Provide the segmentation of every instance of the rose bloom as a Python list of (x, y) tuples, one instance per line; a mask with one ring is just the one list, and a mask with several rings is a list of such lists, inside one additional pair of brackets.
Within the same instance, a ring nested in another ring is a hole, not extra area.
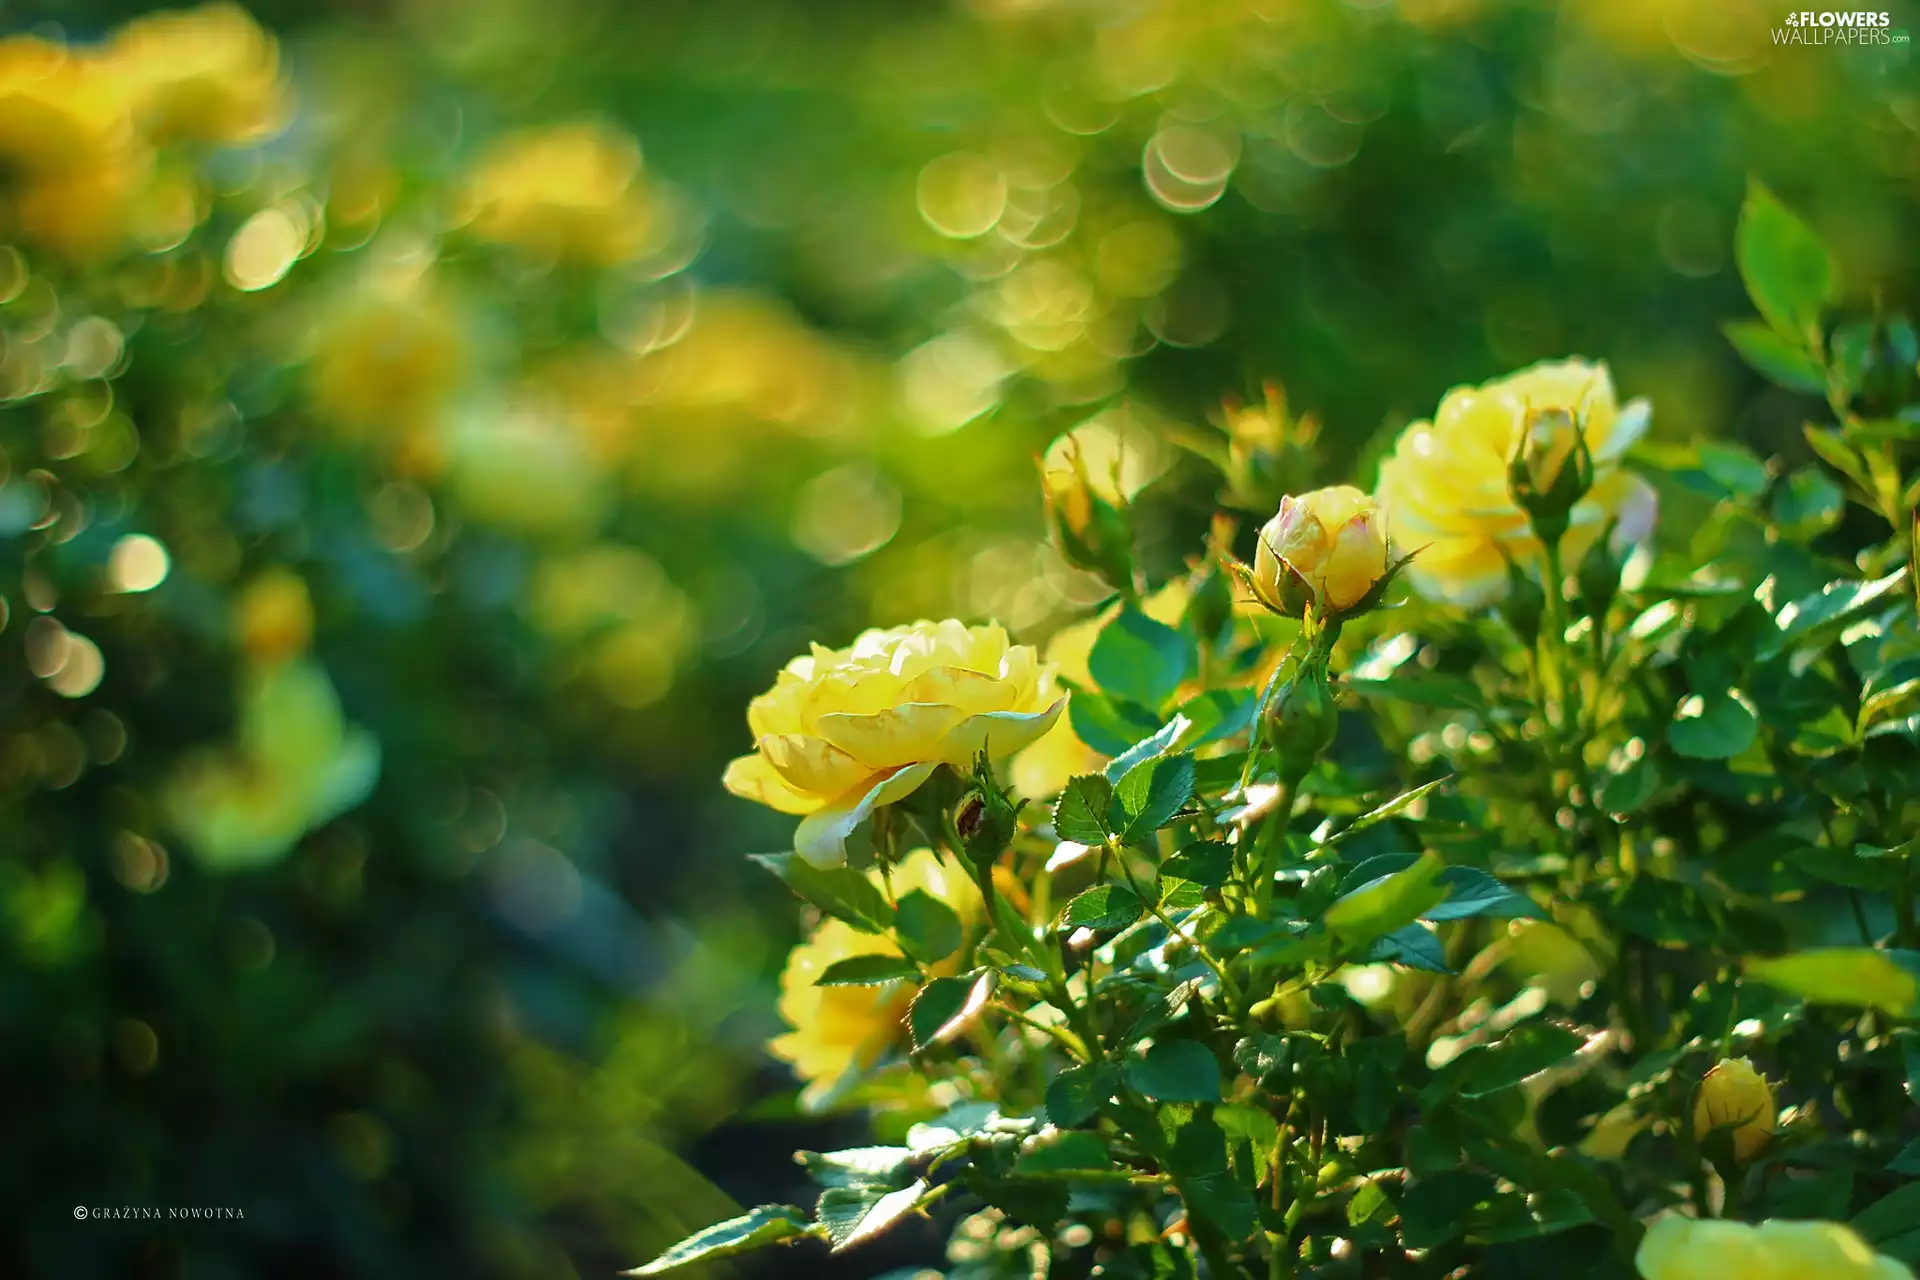
[(62, 255), (83, 260), (109, 252), (123, 237), (131, 203), (149, 163), (133, 136), (121, 87), (93, 60), (37, 37), (18, 36), (0, 40), (0, 168), (7, 176), (0, 235), (11, 232)]
[(1617, 548), (1639, 541), (1652, 531), (1656, 498), (1648, 483), (1619, 466), (1625, 452), (1646, 430), (1652, 410), (1645, 399), (1619, 406), (1606, 364), (1572, 360), (1542, 363), (1478, 387), (1461, 387), (1446, 393), (1432, 421), (1411, 423), (1381, 466), (1375, 495), (1387, 511), (1394, 542), (1415, 556), (1407, 569), (1418, 592), (1432, 599), (1470, 606), (1493, 602), (1505, 595), (1509, 562), (1531, 564), (1543, 555), (1528, 518), (1508, 494), (1508, 465), (1529, 426), (1562, 413), (1581, 423), (1593, 466), (1593, 487), (1573, 509), (1562, 551), (1565, 565), (1574, 567), (1615, 519)]
[(1662, 1218), (1650, 1227), (1636, 1255), (1636, 1264), (1644, 1280), (1843, 1280), (1913, 1280), (1911, 1271), (1897, 1260), (1880, 1255), (1849, 1227), (1833, 1222), (1772, 1220), (1756, 1225), (1724, 1220), (1701, 1221), (1675, 1215)]
[(374, 277), (331, 302), (317, 320), (311, 338), (306, 378), (312, 404), (320, 417), (347, 435), (365, 437), (383, 436), (396, 446), (425, 436), (463, 385), (474, 363), (472, 338), (452, 301), (427, 280), (397, 274)]
[(1695, 1098), (1692, 1117), (1695, 1137), (1700, 1140), (1718, 1129), (1729, 1133), (1736, 1159), (1746, 1161), (1767, 1144), (1776, 1127), (1775, 1100), (1767, 1081), (1755, 1070), (1748, 1058), (1723, 1059), (1703, 1077)]
[(785, 667), (772, 689), (753, 700), (747, 712), (757, 749), (729, 763), (723, 783), (736, 794), (803, 817), (795, 836), (795, 852), (818, 866), (840, 865), (850, 833), (879, 806), (905, 799), (943, 763), (966, 770), (983, 749), (997, 757), (1015, 753), (1044, 735), (1059, 718), (1066, 699), (1055, 691), (1053, 674), (1032, 647), (1012, 644), (999, 625), (974, 626), (949, 620), (865, 631), (846, 650), (817, 646)]
[(1282, 499), (1278, 512), (1260, 531), (1253, 569), (1252, 586), (1263, 603), (1276, 611), (1298, 617), (1302, 602), (1296, 598), (1303, 586), (1317, 609), (1346, 610), (1362, 599), (1386, 574), (1389, 556), (1386, 521), (1373, 499), (1354, 486), (1340, 485)]
[(465, 193), (471, 234), (488, 242), (514, 245), (555, 260), (610, 266), (636, 256), (645, 245), (652, 222), (652, 205), (640, 184), (641, 156), (638, 144), (629, 136), (599, 121), (583, 121), (510, 135), (496, 142), (481, 160)]
[[(780, 978), (779, 1013), (792, 1030), (770, 1041), (769, 1052), (787, 1062), (805, 1082), (802, 1106), (819, 1105), (850, 1073), (870, 1069), (899, 1038), (916, 986), (904, 980), (872, 985), (820, 987), (816, 982), (833, 964), (859, 955), (900, 955), (898, 948), (884, 937), (859, 931), (839, 920), (827, 917), (790, 955)], [(922, 849), (906, 857), (891, 873), (890, 884), (896, 898), (919, 889), (951, 906), (965, 924), (977, 922), (984, 911), (978, 891), (958, 864)], [(878, 884), (881, 874), (875, 869), (869, 876)]]
[(288, 94), (280, 73), (278, 43), (236, 4), (214, 3), (190, 10), (160, 12), (133, 20), (117, 30), (101, 54), (104, 67), (126, 88), (137, 128), (154, 142), (193, 141), (229, 145), (260, 140), (281, 130), (289, 115)]

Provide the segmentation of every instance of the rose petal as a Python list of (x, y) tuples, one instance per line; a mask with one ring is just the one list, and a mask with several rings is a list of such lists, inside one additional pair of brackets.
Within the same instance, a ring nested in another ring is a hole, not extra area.
[(845, 862), (845, 842), (856, 827), (870, 816), (874, 808), (905, 798), (926, 781), (937, 767), (936, 763), (920, 763), (876, 776), (804, 817), (795, 833), (795, 853), (809, 863), (822, 868), (838, 867)]
[(803, 794), (790, 786), (762, 755), (755, 753), (735, 758), (727, 765), (722, 781), (726, 789), (737, 796), (764, 804), (780, 812), (794, 814), (804, 814), (820, 806), (820, 798)]
[(862, 764), (867, 772), (944, 758), (942, 743), (970, 714), (963, 708), (944, 703), (910, 702), (869, 714), (827, 713), (816, 719), (817, 732), (846, 755)]
[(861, 763), (833, 744), (818, 737), (800, 734), (774, 734), (761, 737), (757, 742), (761, 752), (776, 771), (797, 791), (818, 796), (834, 796), (844, 792), (872, 773), (874, 769)]
[(942, 748), (942, 760), (959, 768), (968, 768), (983, 749), (996, 759), (1022, 750), (1046, 734), (1059, 719), (1067, 700), (1063, 695), (1042, 711), (1028, 713), (994, 712), (969, 717), (948, 734)]

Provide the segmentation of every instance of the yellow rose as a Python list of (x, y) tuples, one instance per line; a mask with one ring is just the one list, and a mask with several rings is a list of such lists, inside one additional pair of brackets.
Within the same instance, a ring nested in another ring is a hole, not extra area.
[(1693, 1127), (1695, 1138), (1704, 1140), (1711, 1132), (1724, 1131), (1731, 1137), (1735, 1158), (1744, 1162), (1765, 1146), (1775, 1131), (1776, 1111), (1773, 1093), (1765, 1078), (1744, 1058), (1722, 1060), (1705, 1074), (1699, 1086), (1693, 1105)]
[(284, 126), (290, 109), (281, 75), (277, 42), (238, 5), (217, 3), (190, 10), (158, 12), (129, 22), (115, 33), (102, 52), (102, 63), (129, 95), (135, 123), (144, 135), (159, 143), (184, 140), (221, 144), (245, 143), (269, 136)]
[[(836, 962), (864, 954), (899, 955), (899, 950), (886, 938), (861, 932), (836, 919), (827, 918), (791, 952), (780, 979), (779, 1013), (792, 1030), (769, 1042), (769, 1051), (789, 1064), (807, 1084), (802, 1094), (802, 1105), (818, 1105), (850, 1072), (867, 1070), (898, 1040), (915, 987), (905, 980), (876, 985), (820, 987), (817, 979)], [(957, 863), (922, 849), (904, 858), (891, 874), (890, 882), (895, 898), (919, 889), (952, 906), (964, 923), (976, 923), (984, 913), (978, 891)], [(869, 875), (879, 884), (878, 870)]]
[(629, 136), (599, 121), (581, 121), (512, 135), (497, 142), (482, 159), (468, 185), (466, 200), (470, 231), (481, 240), (518, 246), (552, 259), (603, 266), (624, 262), (641, 252), (651, 228), (652, 206), (640, 184), (641, 156), (638, 144)]
[(135, 145), (121, 88), (95, 61), (37, 37), (19, 36), (0, 40), (0, 167), (7, 175), (6, 215), (12, 230), (27, 239), (75, 259), (94, 256), (110, 250), (123, 236), (131, 202), (147, 161)]
[(1829, 1280), (1912, 1280), (1912, 1272), (1898, 1260), (1879, 1255), (1850, 1227), (1831, 1222), (1774, 1220), (1755, 1225), (1723, 1220), (1704, 1221), (1669, 1215), (1651, 1225), (1636, 1255), (1636, 1264), (1644, 1280)]
[(306, 380), (315, 411), (330, 424), (351, 435), (387, 434), (398, 442), (419, 437), (437, 421), (442, 410), (464, 382), (472, 362), (470, 337), (451, 304), (435, 289), (414, 276), (377, 279), (339, 299), (324, 311), (313, 333)]
[[(1606, 364), (1571, 360), (1542, 363), (1479, 387), (1455, 388), (1444, 397), (1432, 421), (1410, 424), (1381, 468), (1375, 494), (1387, 512), (1395, 543), (1416, 554), (1408, 569), (1417, 590), (1429, 598), (1469, 606), (1501, 599), (1508, 587), (1508, 561), (1530, 565), (1543, 554), (1528, 517), (1509, 495), (1508, 467), (1528, 429), (1570, 420), (1581, 425), (1593, 468), (1592, 486), (1572, 510), (1562, 547), (1565, 564), (1576, 565), (1611, 522), (1618, 520), (1616, 543), (1638, 542), (1651, 531), (1656, 501), (1650, 485), (1619, 466), (1622, 456), (1647, 428), (1651, 410), (1645, 399), (1619, 406)], [(1537, 459), (1542, 473), (1559, 471), (1569, 450), (1550, 430), (1538, 441)]]
[(1340, 485), (1282, 499), (1278, 512), (1260, 531), (1250, 583), (1261, 602), (1277, 612), (1298, 617), (1308, 605), (1319, 611), (1345, 611), (1359, 602), (1387, 575), (1389, 556), (1386, 521), (1373, 499), (1354, 486)]
[(782, 670), (773, 688), (753, 700), (747, 713), (757, 749), (729, 763), (723, 782), (731, 792), (803, 817), (795, 836), (795, 852), (818, 866), (840, 865), (850, 833), (879, 806), (901, 800), (920, 787), (941, 763), (965, 770), (983, 749), (997, 757), (1019, 752), (1049, 730), (1059, 718), (1066, 699), (1055, 692), (1053, 674), (1032, 647), (1012, 644), (999, 625), (971, 626), (949, 620), (865, 631), (845, 650), (816, 646)]

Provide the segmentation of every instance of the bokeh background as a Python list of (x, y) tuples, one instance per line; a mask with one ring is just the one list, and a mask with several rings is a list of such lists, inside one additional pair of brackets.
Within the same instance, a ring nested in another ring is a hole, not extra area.
[[(1853, 307), (1911, 308), (1920, 109), (1911, 45), (1779, 47), (1786, 6), (1737, 0), (274, 0), (130, 25), (148, 5), (35, 2), (0, 9), (0, 795), (0, 1257), (42, 1276), (604, 1276), (742, 1205), (799, 1195), (790, 1149), (860, 1139), (858, 1118), (799, 1117), (788, 1076), (762, 1052), (796, 911), (743, 853), (782, 847), (788, 824), (719, 790), (722, 763), (747, 746), (743, 704), (805, 643), (921, 616), (995, 617), (1035, 641), (1099, 597), (1044, 546), (1033, 457), (1074, 426), (1124, 451), (1156, 575), (1193, 550), (1217, 495), (1188, 446), (1218, 440), (1222, 400), (1258, 401), (1268, 380), (1321, 420), (1321, 477), (1367, 480), (1380, 445), (1453, 385), (1568, 352), (1611, 360), (1622, 394), (1652, 397), (1656, 438), (1722, 433), (1792, 454), (1811, 403), (1761, 388), (1716, 328), (1746, 310), (1729, 247), (1747, 177), (1762, 177), (1836, 246)], [(839, 1260), (783, 1255), (741, 1274), (867, 1276), (940, 1263), (932, 1228)], [(238, 1222), (75, 1221), (74, 1207), (239, 1207)]]

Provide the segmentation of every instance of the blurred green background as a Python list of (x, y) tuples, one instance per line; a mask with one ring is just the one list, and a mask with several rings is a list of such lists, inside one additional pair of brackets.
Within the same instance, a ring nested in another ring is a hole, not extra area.
[[(788, 1077), (761, 1052), (797, 911), (741, 854), (784, 844), (787, 821), (720, 792), (721, 765), (748, 745), (743, 707), (805, 643), (921, 616), (995, 617), (1035, 641), (1099, 597), (1044, 546), (1033, 459), (1059, 431), (1089, 423), (1127, 450), (1157, 574), (1195, 550), (1214, 499), (1205, 470), (1176, 447), (1271, 379), (1322, 421), (1323, 476), (1368, 478), (1373, 452), (1450, 386), (1569, 352), (1610, 360), (1623, 395), (1652, 397), (1656, 437), (1725, 433), (1791, 453), (1812, 403), (1761, 388), (1716, 329), (1746, 311), (1729, 244), (1747, 176), (1760, 176), (1837, 246), (1853, 307), (1911, 310), (1920, 113), (1911, 46), (1779, 47), (1786, 6), (1737, 0), (1002, 0), (827, 3), (823, 0), (275, 0), (243, 16), (214, 8), (128, 38), (139, 3), (6, 3), (0, 61), (0, 597), (0, 1254), (40, 1276), (602, 1276), (743, 1205), (799, 1194), (790, 1149), (859, 1139), (857, 1119), (796, 1119)], [(833, 1263), (777, 1257), (757, 1274), (857, 1276), (940, 1262), (933, 1230)], [(238, 1207), (238, 1222), (75, 1220), (74, 1207)]]

